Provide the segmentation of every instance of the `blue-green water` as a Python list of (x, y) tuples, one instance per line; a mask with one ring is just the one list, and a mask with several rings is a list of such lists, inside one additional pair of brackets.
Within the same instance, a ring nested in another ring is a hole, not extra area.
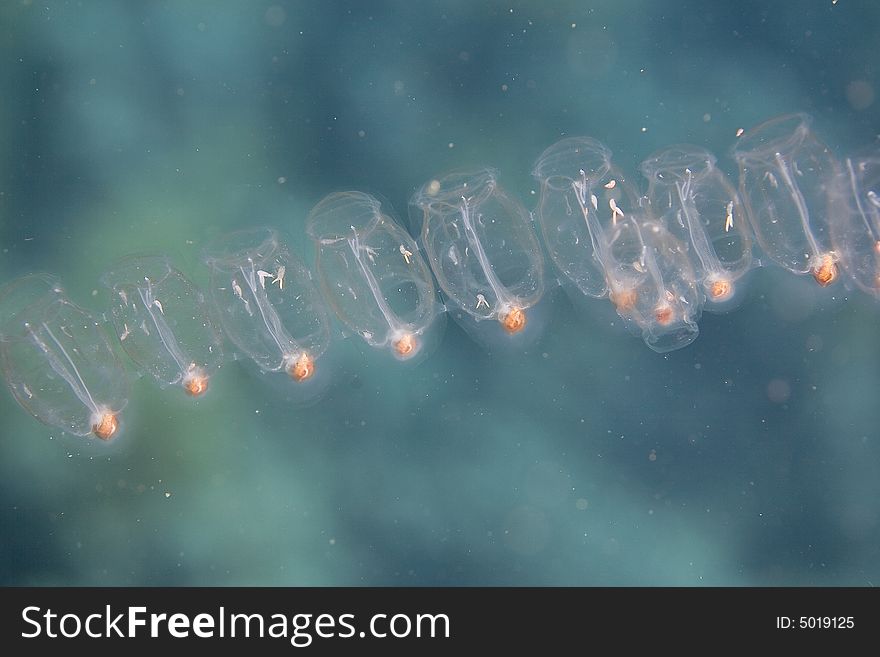
[[(37, 423), (5, 393), (0, 398), (0, 580), (3, 584), (160, 585), (525, 584), (647, 585), (876, 584), (880, 578), (880, 306), (839, 286), (826, 292), (773, 266), (754, 272), (745, 302), (731, 315), (704, 315), (696, 343), (661, 357), (622, 329), (603, 300), (575, 309), (557, 289), (544, 339), (519, 354), (490, 354), (451, 321), (433, 357), (412, 369), (363, 348), (356, 338), (337, 339), (330, 351), (336, 370), (328, 393), (311, 407), (293, 403), (288, 379), (260, 374), (241, 360), (226, 361), (205, 399), (194, 401), (143, 376), (134, 383), (119, 439), (107, 447)], [(506, 188), (533, 208), (538, 190), (530, 172), (537, 154), (563, 136), (590, 134), (612, 147), (617, 164), (632, 172), (644, 156), (673, 142), (694, 142), (717, 152), (722, 168), (736, 174), (728, 154), (736, 133), (778, 113), (802, 110), (814, 115), (816, 131), (841, 155), (874, 142), (880, 130), (880, 103), (876, 99), (880, 5), (871, 1), (710, 2), (149, 2), (9, 2), (0, 9), (0, 281), (41, 269), (59, 274), (71, 298), (99, 314), (107, 302), (97, 278), (118, 257), (131, 252), (166, 252), (198, 283), (208, 281), (199, 253), (208, 240), (229, 229), (269, 223), (286, 231), (307, 263), (315, 258), (303, 228), (309, 209), (328, 192), (354, 188), (380, 194), (405, 217), (407, 200), (419, 185), (448, 169), (495, 165)]]

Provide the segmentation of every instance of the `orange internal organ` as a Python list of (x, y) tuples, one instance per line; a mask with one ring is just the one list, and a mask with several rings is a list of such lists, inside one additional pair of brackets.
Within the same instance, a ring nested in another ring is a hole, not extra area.
[(208, 377), (203, 374), (197, 374), (184, 379), (183, 386), (186, 393), (191, 396), (196, 397), (203, 395), (208, 390)]
[(672, 307), (664, 304), (656, 307), (654, 313), (655, 319), (660, 326), (668, 326), (673, 320), (675, 315)]
[(288, 374), (297, 382), (302, 382), (310, 378), (315, 373), (315, 362), (308, 353), (304, 352), (291, 363), (287, 370)]
[(514, 307), (508, 312), (499, 318), (503, 327), (508, 334), (515, 334), (521, 331), (525, 328), (527, 321), (526, 313), (523, 309)]
[(836, 281), (839, 274), (836, 259), (833, 253), (827, 253), (820, 256), (819, 262), (812, 267), (811, 273), (818, 284), (824, 288)]
[(402, 358), (407, 358), (412, 355), (417, 351), (418, 343), (417, 337), (412, 334), (409, 333), (405, 334), (397, 340), (393, 342), (393, 349), (398, 356)]
[(112, 440), (118, 429), (118, 420), (115, 414), (109, 412), (105, 412), (101, 416), (92, 426), (92, 430), (95, 436), (102, 440), (107, 441)]
[(723, 301), (729, 298), (733, 292), (733, 283), (727, 279), (716, 279), (710, 282), (708, 290), (710, 298), (714, 301)]
[(630, 288), (621, 290), (612, 291), (609, 296), (610, 300), (614, 303), (618, 311), (623, 312), (631, 311), (635, 307), (638, 297), (637, 290)]

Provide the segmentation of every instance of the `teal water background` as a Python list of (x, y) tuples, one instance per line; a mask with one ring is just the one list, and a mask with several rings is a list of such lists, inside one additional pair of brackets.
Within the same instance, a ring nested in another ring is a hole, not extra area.
[[(352, 337), (333, 344), (334, 377), (326, 396), (311, 407), (292, 403), (288, 379), (258, 374), (243, 361), (228, 360), (200, 402), (141, 377), (134, 384), (119, 440), (107, 447), (40, 424), (0, 394), (0, 584), (46, 585), (875, 585), (880, 577), (880, 305), (840, 286), (829, 292), (774, 267), (755, 271), (743, 306), (728, 315), (703, 315), (699, 340), (682, 350), (658, 356), (621, 328), (603, 300), (575, 309), (557, 289), (544, 339), (521, 354), (490, 354), (450, 321), (437, 353), (414, 369), (367, 351)], [(869, 1), (618, 2), (7, 2), (0, 9), (0, 281), (42, 269), (57, 273), (74, 300), (99, 314), (107, 298), (97, 279), (113, 260), (127, 253), (163, 251), (200, 284), (207, 280), (199, 252), (207, 240), (228, 229), (270, 223), (289, 233), (295, 251), (313, 261), (303, 222), (310, 207), (331, 190), (361, 189), (383, 195), (404, 219), (408, 197), (423, 181), (452, 168), (496, 166), (503, 184), (532, 209), (538, 188), (529, 171), (539, 153), (562, 136), (589, 134), (612, 147), (617, 164), (631, 171), (653, 150), (679, 141), (701, 144), (716, 152), (723, 168), (736, 174), (728, 154), (736, 132), (782, 112), (809, 111), (819, 135), (841, 154), (872, 144), (880, 131), (880, 103), (875, 98), (880, 70), (880, 4)]]

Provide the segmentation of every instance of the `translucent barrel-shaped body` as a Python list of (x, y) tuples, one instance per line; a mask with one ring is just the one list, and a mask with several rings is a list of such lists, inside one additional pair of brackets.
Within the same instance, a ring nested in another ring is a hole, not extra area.
[(526, 327), (528, 309), (538, 303), (544, 291), (543, 257), (526, 208), (497, 185), (496, 172), (487, 169), (471, 173), (456, 173), (428, 182), (417, 191), (411, 200), (413, 214), (432, 269), (445, 295), (476, 320), (493, 319), (499, 321), (507, 334), (517, 334)]
[(550, 256), (560, 274), (583, 294), (592, 297), (603, 297), (609, 292), (607, 276), (602, 261), (606, 226), (619, 220), (638, 207), (638, 195), (622, 174), (611, 162), (611, 151), (602, 143), (589, 137), (575, 137), (561, 140), (545, 150), (537, 160), (532, 175), (541, 185), (536, 213), (539, 225)]
[(705, 299), (688, 255), (687, 244), (671, 234), (661, 222), (646, 218), (643, 212), (637, 211), (611, 223), (603, 230), (601, 259), (604, 265), (609, 291), (609, 298), (631, 331), (641, 335), (646, 344), (653, 350), (662, 353), (681, 348), (693, 342), (699, 334), (698, 322)]
[(645, 270), (647, 274), (635, 290), (634, 315), (641, 329), (644, 341), (654, 351), (663, 353), (681, 348), (693, 342), (699, 334), (698, 324), (705, 298), (702, 288), (698, 282), (689, 256), (687, 243), (677, 238), (659, 221), (649, 219), (639, 223), (639, 231), (645, 247), (644, 257), (638, 268)]
[(646, 251), (645, 245), (637, 219), (641, 219), (641, 214), (631, 213), (612, 222), (603, 228), (595, 219), (595, 213), (588, 211), (587, 215), (592, 225), (591, 231), (595, 236), (596, 250), (607, 282), (608, 296), (620, 316), (627, 321), (630, 328), (634, 325), (640, 327), (645, 323), (639, 315), (637, 303), (640, 299), (640, 290), (652, 284), (647, 281), (649, 273), (645, 265)]
[(716, 158), (708, 151), (698, 146), (675, 145), (653, 154), (642, 163), (640, 168), (649, 182), (647, 197), (654, 216), (662, 222), (672, 234), (687, 245), (707, 299), (707, 309), (728, 310), (737, 296), (737, 283), (752, 266), (751, 235), (739, 195), (724, 173), (715, 166)]
[(129, 384), (126, 374), (115, 355), (107, 336), (94, 317), (68, 300), (54, 277), (39, 274), (22, 277), (0, 288), (0, 363), (5, 381), (16, 401), (36, 419), (79, 436), (93, 435), (103, 440), (109, 440), (117, 434), (120, 413), (127, 403)]
[(827, 147), (816, 138), (810, 126), (810, 118), (804, 114), (792, 114), (773, 118), (746, 132), (735, 145), (732, 153), (740, 168), (740, 192), (758, 244), (771, 260), (795, 273), (810, 273), (820, 285), (827, 286), (838, 278), (838, 255), (833, 251), (830, 233), (829, 210), (831, 206), (831, 187), (840, 167)]
[(876, 148), (868, 155), (846, 159), (835, 190), (835, 211), (831, 229), (834, 248), (851, 280), (861, 289), (876, 298), (880, 298), (880, 149)]
[(214, 240), (205, 250), (204, 259), (211, 269), (210, 299), (215, 308), (225, 334), (240, 351), (248, 356), (265, 372), (283, 371), (299, 382), (311, 379), (330, 341), (329, 316), (310, 274), (301, 261), (292, 254), (275, 229), (264, 227), (233, 232)]
[(369, 194), (354, 191), (329, 194), (313, 208), (307, 220), (307, 230), (317, 248), (317, 272), (324, 298), (342, 322), (372, 347), (389, 350), (398, 360), (408, 360), (427, 353), (426, 346), (435, 343), (440, 326), (438, 319), (443, 310), (437, 299), (430, 271), (411, 236), (392, 218), (390, 210)]
[(172, 265), (167, 257), (159, 255), (146, 256), (130, 256), (119, 261), (101, 277), (102, 283), (111, 290), (110, 314), (118, 337), (123, 348), (141, 372), (150, 374), (163, 385), (181, 385), (190, 396), (199, 396), (207, 392), (210, 373), (220, 364), (222, 356), (220, 335), (212, 320), (202, 291)]

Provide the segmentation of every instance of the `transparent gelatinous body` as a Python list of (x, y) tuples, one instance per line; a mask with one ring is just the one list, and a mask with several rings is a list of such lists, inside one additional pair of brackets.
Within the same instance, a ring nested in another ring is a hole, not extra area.
[(690, 252), (706, 297), (709, 309), (728, 310), (737, 294), (737, 283), (752, 265), (751, 240), (750, 231), (739, 195), (724, 173), (715, 166), (716, 158), (708, 151), (698, 146), (678, 145), (669, 147), (653, 154), (642, 163), (640, 168), (649, 182), (647, 197), (654, 216), (664, 223), (670, 232), (690, 247)]
[(835, 190), (835, 211), (831, 229), (834, 248), (851, 280), (861, 289), (876, 298), (880, 298), (880, 149), (875, 148), (874, 153), (846, 160)]
[(663, 353), (681, 348), (693, 342), (699, 334), (698, 324), (705, 297), (696, 277), (688, 252), (688, 244), (677, 238), (660, 222), (652, 219), (643, 221), (638, 226), (645, 248), (644, 259), (636, 268), (645, 270), (647, 274), (635, 291), (634, 316), (641, 329), (644, 341), (654, 351)]
[(588, 210), (585, 216), (592, 225), (591, 232), (595, 236), (596, 254), (603, 267), (609, 298), (622, 318), (641, 327), (644, 323), (638, 313), (640, 297), (646, 286), (650, 287), (650, 282), (645, 283), (649, 275), (645, 262), (647, 252), (637, 218), (642, 215), (629, 214), (612, 222), (605, 228), (601, 227), (595, 217), (595, 213)]
[(203, 293), (179, 271), (173, 267), (167, 257), (159, 255), (127, 257), (114, 264), (101, 278), (102, 283), (111, 290), (110, 313), (118, 337), (123, 348), (141, 371), (149, 374), (163, 385), (181, 385), (190, 396), (199, 396), (207, 392), (210, 373), (219, 365), (222, 356), (220, 335), (210, 316)]
[(307, 220), (307, 230), (317, 248), (317, 272), (324, 298), (345, 325), (360, 336), (372, 347), (389, 350), (398, 360), (408, 360), (427, 353), (426, 346), (435, 344), (440, 326), (438, 319), (444, 310), (438, 302), (430, 272), (414, 240), (392, 217), (376, 198), (363, 192), (347, 191), (328, 195), (313, 208)]
[(498, 186), (495, 172), (489, 169), (471, 173), (457, 173), (433, 180), (422, 186), (411, 199), (414, 217), (432, 269), (445, 295), (476, 320), (496, 319), (508, 334), (517, 334), (525, 329), (528, 318), (528, 309), (538, 303), (544, 291), (543, 258), (527, 212), (523, 206)]
[(631, 331), (641, 335), (646, 344), (653, 350), (662, 353), (681, 348), (693, 342), (699, 334), (698, 322), (705, 299), (689, 258), (687, 244), (671, 234), (661, 222), (646, 218), (643, 212), (637, 211), (613, 222), (606, 227), (598, 241), (600, 258), (604, 265), (610, 300)]
[(556, 267), (566, 279), (585, 295), (600, 298), (609, 292), (607, 276), (602, 261), (602, 252), (608, 242), (603, 232), (611, 223), (615, 224), (638, 206), (638, 195), (622, 173), (611, 162), (611, 151), (602, 143), (588, 136), (562, 139), (545, 150), (536, 162), (532, 175), (542, 185), (536, 214), (548, 252)]
[(811, 273), (819, 285), (826, 286), (838, 279), (838, 257), (832, 248), (829, 224), (829, 210), (831, 206), (831, 187), (840, 167), (827, 147), (816, 138), (810, 126), (810, 118), (804, 114), (792, 114), (773, 118), (746, 132), (735, 145), (732, 153), (740, 168), (740, 192), (758, 244), (770, 259), (795, 273)]
[(233, 344), (266, 372), (285, 371), (298, 383), (311, 379), (330, 341), (329, 316), (309, 273), (301, 261), (292, 254), (274, 229), (264, 227), (237, 231), (214, 240), (205, 250), (204, 259), (211, 269), (209, 296), (215, 308), (224, 332)]
[(631, 328), (635, 326), (639, 332), (645, 323), (638, 313), (639, 291), (650, 285), (648, 269), (645, 265), (646, 249), (639, 225), (643, 215), (635, 189), (611, 163), (611, 151), (593, 138), (579, 137), (563, 140), (550, 147), (539, 159), (533, 175), (542, 180), (542, 192), (538, 211), (543, 233), (559, 269), (583, 294), (596, 297), (607, 295)]
[(0, 364), (6, 383), (17, 402), (37, 419), (46, 424), (60, 428), (79, 436), (93, 435), (103, 440), (111, 440), (117, 433), (120, 413), (127, 403), (129, 384), (126, 374), (115, 355), (107, 336), (94, 317), (68, 300), (61, 289), (57, 279), (39, 274), (22, 277), (0, 288)]

